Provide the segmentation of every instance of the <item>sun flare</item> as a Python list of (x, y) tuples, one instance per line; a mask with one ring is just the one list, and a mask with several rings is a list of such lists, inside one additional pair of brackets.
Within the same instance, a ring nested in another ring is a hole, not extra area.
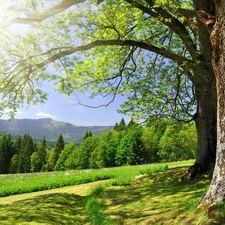
[(0, 18), (2, 21), (2, 18), (6, 17), (6, 13), (5, 9), (1, 6), (0, 7)]
[(0, 26), (5, 23), (8, 19), (9, 15), (7, 8), (4, 4), (1, 3), (0, 6)]

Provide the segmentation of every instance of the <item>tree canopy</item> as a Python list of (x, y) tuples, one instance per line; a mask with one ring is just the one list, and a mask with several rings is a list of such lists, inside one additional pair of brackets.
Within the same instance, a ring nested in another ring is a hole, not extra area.
[[(2, 19), (1, 26), (4, 30), (1, 45), (1, 63), (2, 67), (1, 74), (1, 91), (2, 95), (1, 112), (6, 108), (11, 108), (11, 115), (20, 106), (24, 104), (34, 104), (45, 101), (47, 94), (41, 89), (40, 85), (44, 80), (53, 81), (57, 90), (68, 95), (73, 95), (75, 101), (84, 104), (72, 94), (88, 91), (92, 98), (98, 95), (111, 96), (109, 103), (114, 100), (117, 94), (122, 94), (128, 96), (128, 101), (124, 103), (121, 111), (136, 117), (146, 118), (153, 114), (171, 116), (182, 118), (192, 117), (196, 110), (196, 101), (193, 86), (193, 70), (202, 67), (200, 48), (195, 25), (196, 19), (191, 1), (179, 1), (173, 2), (155, 1), (103, 1), (100, 5), (95, 1), (77, 1), (65, 0), (58, 3), (50, 1), (19, 1), (17, 5), (11, 5), (3, 2), (6, 20)], [(13, 28), (9, 27), (16, 23), (29, 24), (23, 32), (12, 32)], [(47, 69), (53, 67), (57, 72), (52, 73)]]

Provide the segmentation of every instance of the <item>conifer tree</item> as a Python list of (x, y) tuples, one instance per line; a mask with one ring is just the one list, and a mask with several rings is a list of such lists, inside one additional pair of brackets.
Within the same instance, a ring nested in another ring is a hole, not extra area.
[(54, 149), (55, 153), (55, 157), (54, 161), (55, 159), (55, 163), (56, 165), (58, 158), (59, 160), (59, 156), (61, 152), (64, 148), (65, 145), (64, 140), (62, 134), (60, 134), (58, 138), (55, 146), (55, 151)]
[(21, 135), (19, 135), (16, 139), (15, 144), (14, 142), (15, 149), (14, 150), (14, 154), (19, 154), (20, 153), (22, 149), (23, 141)]
[(129, 128), (133, 126), (137, 124), (135, 123), (133, 118), (131, 118), (131, 119), (127, 125), (128, 129)]
[(119, 125), (118, 123), (115, 124), (114, 129), (114, 130), (119, 131), (125, 130), (126, 128), (126, 124), (124, 118), (122, 118), (120, 122), (119, 121)]
[(35, 150), (35, 145), (31, 136), (26, 134), (25, 134), (23, 138), (22, 145), (22, 149), (20, 153), (19, 152), (19, 156), (17, 172), (23, 173), (27, 173), (30, 172), (30, 166), (31, 168), (30, 162), (30, 158), (32, 154)]
[(28, 134), (26, 141), (25, 149), (23, 150), (24, 162), (23, 161), (24, 165), (24, 172), (26, 173), (30, 172), (30, 168), (31, 166), (30, 162), (30, 158), (32, 154), (35, 150), (35, 145), (31, 136), (29, 135)]
[(85, 135), (83, 139), (84, 140), (89, 137), (93, 136), (92, 131), (86, 131)]
[(119, 127), (118, 123), (116, 122), (113, 128), (116, 132), (117, 131), (119, 130), (118, 126)]
[(7, 174), (9, 171), (10, 162), (13, 155), (13, 145), (12, 140), (10, 135), (9, 134), (6, 138), (5, 134), (1, 140), (0, 145), (0, 173), (3, 174)]
[(41, 170), (43, 171), (46, 163), (47, 158), (46, 143), (45, 137), (44, 137), (41, 143), (41, 144), (38, 149), (38, 155), (40, 159), (41, 166)]
[(124, 119), (125, 118), (122, 118), (119, 124), (119, 129), (122, 130), (126, 129), (126, 123)]

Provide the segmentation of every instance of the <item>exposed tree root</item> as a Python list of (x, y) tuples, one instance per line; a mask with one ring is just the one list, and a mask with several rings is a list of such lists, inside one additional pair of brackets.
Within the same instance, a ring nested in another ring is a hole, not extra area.
[(211, 169), (205, 170), (204, 170), (202, 165), (199, 163), (195, 162), (195, 164), (189, 167), (187, 171), (187, 172), (184, 173), (181, 178), (183, 180), (195, 180), (197, 178), (201, 176), (210, 170)]

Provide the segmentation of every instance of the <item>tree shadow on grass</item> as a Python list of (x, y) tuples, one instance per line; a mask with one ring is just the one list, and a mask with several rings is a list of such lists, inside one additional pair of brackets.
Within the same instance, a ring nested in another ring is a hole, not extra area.
[(7, 225), (26, 224), (62, 224), (73, 225), (84, 224), (88, 224), (88, 216), (85, 210), (85, 203), (86, 199), (85, 197), (73, 194), (61, 193), (55, 193), (51, 194), (42, 195), (37, 197), (19, 201), (4, 205), (0, 205), (0, 220), (2, 225), (7, 224)]
[(135, 180), (128, 186), (110, 187), (100, 194), (99, 199), (104, 200), (105, 208), (105, 213), (114, 220), (116, 224), (163, 224), (169, 220), (173, 219), (182, 214), (187, 214), (187, 211), (194, 210), (202, 196), (203, 196), (207, 188), (209, 181), (204, 179), (194, 182), (181, 182), (179, 179), (185, 170), (184, 166), (183, 168), (173, 168), (165, 172), (153, 173), (155, 174), (141, 176)]

